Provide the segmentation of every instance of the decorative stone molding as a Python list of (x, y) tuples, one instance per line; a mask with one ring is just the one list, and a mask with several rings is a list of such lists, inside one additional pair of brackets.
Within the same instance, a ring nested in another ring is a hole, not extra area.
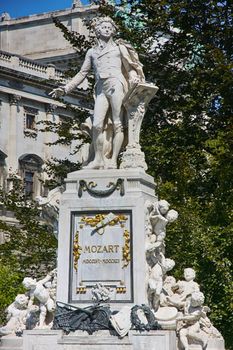
[(37, 115), (39, 112), (39, 110), (33, 107), (24, 105), (23, 107), (25, 112), (25, 113), (29, 113), (35, 115)]
[(92, 182), (88, 183), (84, 180), (80, 180), (79, 183), (78, 196), (81, 197), (82, 197), (83, 191), (87, 191), (90, 195), (98, 197), (107, 197), (111, 195), (111, 194), (115, 192), (115, 190), (120, 190), (120, 195), (123, 196), (124, 196), (125, 193), (124, 188), (124, 179), (120, 179), (120, 177), (115, 184), (113, 183), (109, 183), (108, 187), (110, 188), (107, 190), (96, 190), (92, 188), (97, 186), (96, 185), (96, 184)]
[(22, 82), (18, 81), (9, 80), (8, 83), (9, 86), (15, 89), (23, 90), (24, 86)]
[(24, 131), (24, 135), (25, 137), (29, 137), (35, 139), (37, 138), (37, 132), (36, 130), (26, 129)]
[(21, 96), (15, 94), (11, 94), (13, 95), (10, 95), (9, 99), (10, 105), (14, 105), (18, 106), (20, 99), (21, 101)]
[(144, 152), (141, 151), (141, 148), (139, 144), (131, 144), (126, 147), (126, 151), (124, 152), (122, 156), (122, 160), (120, 166), (121, 169), (134, 168), (142, 168), (143, 170), (147, 170), (147, 165), (145, 161), (145, 156)]
[(57, 108), (58, 107), (54, 104), (46, 104), (46, 113), (54, 114)]

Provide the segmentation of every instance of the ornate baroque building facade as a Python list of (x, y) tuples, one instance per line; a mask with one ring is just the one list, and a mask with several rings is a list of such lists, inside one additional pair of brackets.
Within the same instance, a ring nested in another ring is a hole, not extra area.
[[(43, 168), (45, 161), (53, 157), (61, 159), (67, 158), (73, 161), (79, 160), (80, 155), (70, 156), (70, 146), (57, 145), (49, 147), (46, 143), (56, 141), (56, 135), (50, 132), (39, 132), (38, 122), (43, 121), (61, 122), (72, 116), (63, 103), (53, 100), (48, 94), (53, 88), (62, 82), (62, 72), (67, 66), (70, 61), (78, 60), (77, 54), (68, 41), (64, 39), (61, 31), (54, 25), (52, 17), (56, 17), (70, 29), (87, 36), (89, 33), (82, 20), (91, 18), (96, 11), (95, 5), (84, 6), (78, 1), (74, 1), (69, 9), (19, 18), (11, 19), (9, 14), (5, 13), (1, 15), (0, 22), (0, 186), (7, 190), (11, 188), (13, 175), (17, 175), (24, 180), (26, 192), (34, 197), (47, 195), (41, 181), (45, 179)], [(75, 106), (80, 105), (85, 106), (85, 92), (76, 91), (67, 96), (66, 101)], [(4, 211), (0, 209), (0, 218), (10, 220)]]

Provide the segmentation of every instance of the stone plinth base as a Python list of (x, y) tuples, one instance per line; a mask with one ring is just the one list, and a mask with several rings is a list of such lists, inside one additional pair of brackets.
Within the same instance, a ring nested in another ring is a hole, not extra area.
[[(176, 334), (174, 330), (161, 330), (145, 332), (140, 332), (131, 330), (128, 335), (123, 338), (119, 338), (114, 331), (98, 331), (91, 335), (86, 332), (80, 331), (73, 332), (67, 335), (61, 330), (29, 330), (23, 332), (23, 337), (10, 336), (2, 337), (0, 341), (0, 349), (3, 350), (149, 350), (177, 350)], [(206, 350), (225, 350), (224, 341), (223, 339), (209, 339), (208, 345)], [(202, 346), (191, 344), (189, 346), (190, 350), (202, 350)]]
[[(58, 258), (57, 301), (83, 308), (92, 304), (92, 289), (98, 282), (111, 289), (110, 301), (112, 310), (120, 310), (124, 306), (147, 304), (147, 266), (145, 258), (145, 221), (144, 208), (146, 201), (156, 201), (155, 184), (152, 177), (146, 174), (140, 169), (130, 169), (94, 170), (86, 169), (68, 174), (66, 181), (66, 191), (62, 194), (60, 206), (59, 219)], [(108, 219), (109, 215), (115, 220)]]
[[(21, 347), (16, 350), (87, 350), (164, 350), (176, 350), (176, 337), (174, 331), (153, 331), (140, 333), (135, 331), (130, 331), (129, 334), (122, 339), (106, 330), (107, 331), (99, 331), (89, 336), (86, 332), (78, 331), (65, 335), (62, 331), (50, 330), (33, 330), (29, 331), (24, 331)], [(16, 349), (12, 346), (3, 349), (11, 350)]]
[(9, 336), (5, 336), (1, 338), (0, 339), (0, 349), (3, 350), (22, 350), (23, 348), (23, 339), (22, 337), (18, 337), (11, 335), (7, 335)]
[(161, 331), (140, 332), (130, 331), (129, 336), (130, 339), (132, 343), (132, 347), (129, 349), (136, 350), (176, 350), (176, 335), (175, 331), (165, 331), (159, 330)]
[[(216, 338), (210, 338), (208, 342), (208, 344), (206, 350), (225, 350), (225, 344), (224, 339)], [(202, 346), (197, 344), (193, 344), (189, 345), (190, 350), (202, 350)]]

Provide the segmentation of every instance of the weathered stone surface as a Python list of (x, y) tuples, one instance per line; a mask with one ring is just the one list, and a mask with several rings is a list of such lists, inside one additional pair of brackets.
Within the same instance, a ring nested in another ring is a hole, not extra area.
[[(112, 309), (120, 309), (123, 302), (130, 305), (146, 303), (147, 297), (145, 285), (146, 267), (144, 249), (145, 245), (144, 222), (144, 213), (142, 209), (146, 200), (155, 200), (154, 190), (155, 186), (152, 178), (139, 169), (129, 170), (90, 170), (86, 169), (69, 174), (66, 182), (66, 190), (62, 195), (60, 211), (60, 223), (58, 257), (58, 289), (57, 300), (66, 303), (88, 305), (90, 301), (90, 289), (98, 281), (112, 288)], [(117, 223), (111, 222), (103, 227), (95, 226), (101, 224), (101, 220), (95, 223), (96, 215), (108, 215), (112, 213), (116, 221), (120, 218)], [(112, 193), (105, 195), (117, 183), (118, 179), (122, 180)], [(85, 185), (80, 191), (80, 182), (85, 180)], [(88, 222), (94, 226), (87, 224)]]
[(79, 349), (88, 350), (146, 350), (176, 350), (176, 339), (174, 331), (155, 331), (147, 332), (142, 334), (134, 331), (130, 331), (128, 336), (121, 339), (112, 334), (107, 331), (100, 331), (90, 335), (84, 332), (77, 331), (68, 335), (64, 335), (61, 331), (42, 331), (37, 330), (33, 331), (26, 331), (23, 338), (24, 342), (22, 350), (75, 350)]

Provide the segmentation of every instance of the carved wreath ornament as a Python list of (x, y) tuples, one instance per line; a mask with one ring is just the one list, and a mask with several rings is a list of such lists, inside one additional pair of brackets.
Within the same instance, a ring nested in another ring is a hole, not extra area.
[[(135, 305), (131, 310), (131, 322), (133, 326), (136, 330), (143, 331), (155, 330), (160, 329), (160, 326), (159, 326), (151, 309), (147, 306), (143, 304), (141, 305)], [(138, 315), (138, 313), (140, 310), (142, 311), (146, 318), (148, 322), (146, 324), (141, 321)]]

